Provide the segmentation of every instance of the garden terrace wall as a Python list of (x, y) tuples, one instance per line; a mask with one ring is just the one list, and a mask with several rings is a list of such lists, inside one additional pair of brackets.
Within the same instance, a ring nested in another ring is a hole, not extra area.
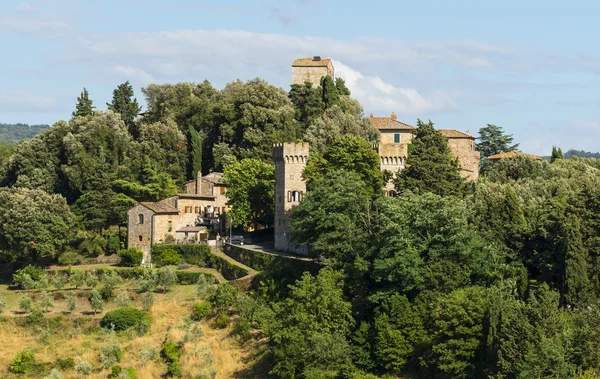
[(228, 256), (245, 265), (258, 271), (262, 271), (267, 269), (273, 265), (293, 264), (299, 272), (309, 271), (309, 272), (314, 273), (318, 271), (320, 266), (316, 262), (279, 256), (240, 247), (235, 245), (225, 244), (223, 247), (223, 252)]
[(172, 249), (178, 252), (181, 256), (181, 260), (189, 264), (200, 265), (215, 269), (221, 273), (226, 280), (234, 280), (245, 276), (249, 273), (244, 268), (237, 266), (222, 258), (213, 254), (208, 245), (196, 245), (154, 244), (152, 250), (152, 255), (159, 255), (163, 250)]
[[(156, 269), (138, 268), (96, 268), (98, 269), (85, 270), (94, 273), (99, 277), (109, 272), (113, 272), (123, 279), (128, 280), (136, 280), (143, 279), (145, 273), (151, 270), (155, 270)], [(204, 275), (209, 282), (216, 283), (217, 281), (216, 277), (211, 273), (197, 272), (191, 272), (179, 270), (176, 271), (177, 277), (177, 283), (183, 285), (190, 285), (195, 284), (198, 282), (200, 275)], [(64, 273), (70, 276), (72, 272), (76, 270), (69, 268), (47, 271), (51, 277), (59, 272)]]

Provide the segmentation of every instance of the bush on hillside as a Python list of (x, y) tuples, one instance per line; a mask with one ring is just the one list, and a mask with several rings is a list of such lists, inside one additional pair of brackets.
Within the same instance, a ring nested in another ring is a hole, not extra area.
[(9, 368), (12, 373), (19, 374), (24, 374), (31, 371), (35, 366), (36, 362), (35, 358), (33, 354), (27, 350), (24, 350), (17, 354), (17, 355), (12, 361)]
[(211, 309), (210, 303), (206, 302), (198, 302), (193, 304), (192, 307), (192, 313), (190, 317), (193, 321), (200, 321), (207, 317), (210, 313)]
[(23, 284), (24, 278), (29, 277), (32, 281), (37, 282), (47, 278), (45, 271), (39, 267), (29, 265), (17, 271), (13, 275), (13, 282), (20, 287), (23, 288)]
[(167, 249), (162, 252), (158, 257), (158, 263), (161, 265), (177, 265), (181, 262), (181, 257), (179, 253), (173, 249)]
[(121, 265), (127, 267), (135, 267), (141, 265), (143, 258), (143, 252), (135, 248), (130, 248), (126, 250), (121, 250), (117, 253), (121, 259)]
[(142, 334), (148, 331), (150, 328), (152, 320), (150, 315), (137, 309), (129, 307), (124, 307), (106, 313), (106, 314), (102, 319), (100, 323), (101, 327), (108, 329), (114, 328), (117, 331), (122, 331), (134, 327), (138, 328)]

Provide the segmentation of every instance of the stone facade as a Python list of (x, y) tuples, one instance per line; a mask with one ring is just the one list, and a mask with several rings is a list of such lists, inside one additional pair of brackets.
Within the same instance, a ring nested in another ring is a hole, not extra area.
[(458, 162), (461, 169), (461, 176), (470, 181), (476, 181), (479, 177), (479, 172), (480, 152), (475, 149), (475, 139), (468, 131), (465, 133), (454, 130), (440, 130), (440, 133), (446, 137), (451, 151), (458, 159)]
[(177, 243), (193, 243), (207, 239), (211, 228), (213, 236), (217, 233), (225, 234), (225, 225), (227, 209), (226, 187), (223, 182), (223, 175), (219, 173), (211, 173), (203, 178), (199, 172), (198, 179), (185, 183), (185, 192), (156, 202), (143, 202), (135, 206), (128, 211), (128, 247), (134, 247), (144, 252), (144, 263), (151, 263), (151, 255), (150, 255), (152, 244), (165, 242), (170, 240)]
[(275, 167), (275, 176), (276, 180), (275, 187), (274, 229), (275, 245), (275, 249), (282, 251), (289, 251), (305, 255), (308, 253), (306, 247), (300, 247), (295, 245), (290, 239), (291, 235), (290, 214), (292, 209), (300, 203), (306, 192), (306, 185), (302, 177), (302, 173), (307, 161), (309, 153), (309, 147), (308, 143), (286, 143), (273, 145), (272, 156)]
[(301, 85), (308, 81), (312, 83), (314, 87), (320, 86), (321, 78), (328, 75), (335, 79), (333, 64), (330, 59), (322, 59), (319, 57), (315, 57), (311, 58), (303, 58), (295, 60), (292, 66), (292, 84), (297, 84)]

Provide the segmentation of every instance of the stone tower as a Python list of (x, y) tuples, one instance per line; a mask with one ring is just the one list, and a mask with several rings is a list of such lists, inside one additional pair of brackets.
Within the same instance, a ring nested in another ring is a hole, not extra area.
[(295, 245), (290, 239), (291, 235), (290, 214), (292, 209), (302, 201), (306, 193), (306, 185), (302, 177), (303, 170), (306, 165), (309, 153), (309, 143), (284, 143), (282, 144), (274, 144), (272, 152), (272, 156), (275, 167), (275, 171), (276, 185), (275, 183), (274, 226), (275, 249), (281, 251), (288, 251), (300, 254), (307, 255), (308, 251), (306, 247), (300, 247)]
[(329, 59), (322, 59), (318, 56), (311, 58), (303, 58), (295, 60), (292, 65), (292, 84), (297, 84), (302, 85), (307, 81), (311, 82), (314, 87), (320, 86), (321, 78), (328, 75), (333, 79), (335, 79), (334, 74), (333, 62)]

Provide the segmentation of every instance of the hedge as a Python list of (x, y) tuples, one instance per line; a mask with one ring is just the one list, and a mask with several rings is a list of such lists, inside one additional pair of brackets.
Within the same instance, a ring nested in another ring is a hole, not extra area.
[[(109, 272), (114, 272), (122, 278), (126, 280), (133, 280), (142, 279), (147, 271), (153, 269), (149, 269), (137, 267), (138, 268), (99, 268), (89, 271), (94, 271), (99, 277)], [(204, 272), (193, 272), (177, 270), (176, 273), (177, 274), (178, 284), (185, 285), (197, 284), (200, 275), (204, 275), (210, 283), (216, 283), (217, 279), (213, 274)], [(63, 269), (54, 271), (54, 273), (63, 272), (70, 276), (73, 270), (69, 268), (70, 269)]]
[(134, 327), (139, 327), (143, 334), (149, 330), (152, 322), (152, 319), (150, 315), (135, 308), (129, 307), (122, 307), (106, 313), (102, 319), (101, 318), (100, 326), (106, 329), (114, 328), (117, 331), (122, 331)]
[(208, 267), (218, 270), (226, 280), (234, 280), (245, 276), (249, 273), (243, 268), (231, 263), (227, 260), (213, 254), (212, 253), (208, 245), (191, 245), (154, 244), (152, 250), (152, 254), (157, 255), (161, 253), (165, 250), (172, 249), (176, 251), (181, 256), (181, 260), (187, 263), (197, 265), (203, 263)]

